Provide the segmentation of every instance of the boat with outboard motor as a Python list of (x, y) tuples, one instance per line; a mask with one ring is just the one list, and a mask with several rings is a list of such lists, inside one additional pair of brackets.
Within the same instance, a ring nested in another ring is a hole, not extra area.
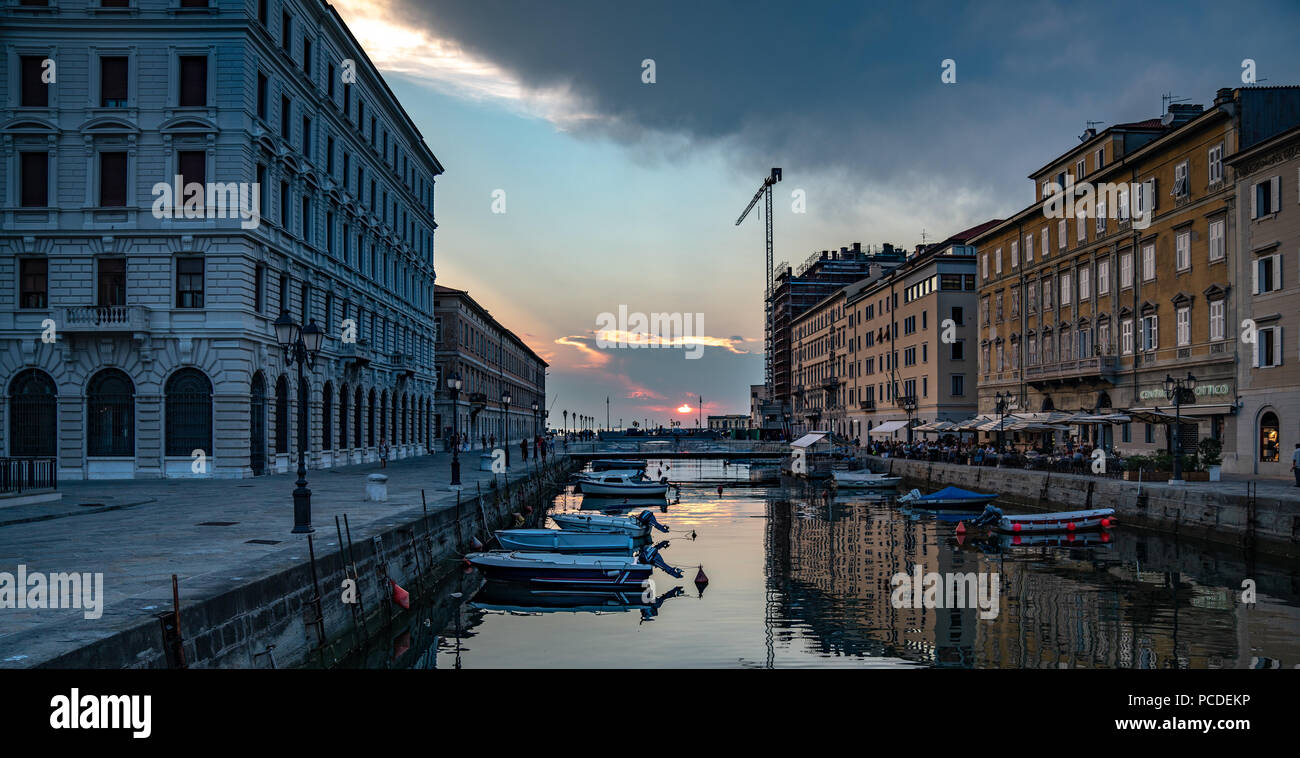
[(1114, 525), (1115, 511), (1112, 507), (1064, 512), (1054, 512), (1027, 514), (1005, 514), (998, 508), (990, 504), (980, 516), (971, 522), (972, 526), (990, 526), (1002, 532), (1016, 534), (1021, 533), (1068, 532), (1091, 529), (1105, 529)]
[(914, 489), (898, 498), (898, 504), (910, 504), (927, 509), (977, 508), (990, 504), (998, 498), (998, 494), (978, 493), (950, 486), (924, 496), (919, 490)]
[(550, 529), (505, 529), (494, 532), (502, 549), (518, 551), (590, 554), (595, 553), (614, 553), (631, 554), (635, 548), (635, 538), (626, 533), (605, 532), (566, 531)]
[(487, 578), (538, 585), (609, 589), (642, 588), (656, 566), (676, 579), (683, 576), (683, 571), (667, 564), (659, 553), (661, 545), (656, 546), (645, 545), (631, 556), (603, 555), (581, 555), (514, 551), (472, 553), (464, 557), (466, 562), (484, 574)]
[(646, 510), (635, 516), (621, 516), (592, 513), (553, 513), (549, 516), (562, 530), (588, 532), (614, 532), (626, 534), (635, 537), (647, 537), (651, 527), (665, 533), (669, 529), (658, 522), (652, 511)]

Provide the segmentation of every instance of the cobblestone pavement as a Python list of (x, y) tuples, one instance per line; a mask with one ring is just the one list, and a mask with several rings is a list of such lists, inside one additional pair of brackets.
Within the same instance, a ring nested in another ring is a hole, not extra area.
[[(16, 573), (19, 563), (31, 572), (86, 572), (103, 574), (103, 617), (87, 620), (81, 610), (0, 608), (0, 667), (25, 667), (74, 646), (136, 624), (171, 607), (171, 574), (179, 576), (182, 605), (189, 598), (207, 597), (308, 559), (307, 537), (293, 534), (292, 492), (297, 475), (290, 473), (235, 480), (139, 480), (60, 483), (62, 502), (0, 508), (0, 572)], [(354, 540), (372, 528), (397, 523), (420, 515), (422, 488), (430, 510), (455, 506), (457, 493), (450, 490), (450, 453), (442, 453), (396, 461), (308, 471), (317, 558), (336, 549), (335, 514), (348, 516)], [(463, 493), (472, 497), (478, 487), (489, 488), (492, 472), (478, 470), (479, 450), (461, 455)], [(388, 474), (388, 503), (365, 500), (367, 476), (374, 473)], [(516, 450), (512, 459), (511, 479), (525, 475)], [(526, 464), (530, 471), (537, 463), (531, 456)]]

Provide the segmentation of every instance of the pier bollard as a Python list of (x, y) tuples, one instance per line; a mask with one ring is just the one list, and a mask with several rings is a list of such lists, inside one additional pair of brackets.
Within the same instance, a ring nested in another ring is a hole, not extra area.
[(373, 502), (386, 502), (388, 498), (387, 486), (388, 476), (384, 474), (374, 473), (367, 476), (366, 493), (366, 500)]

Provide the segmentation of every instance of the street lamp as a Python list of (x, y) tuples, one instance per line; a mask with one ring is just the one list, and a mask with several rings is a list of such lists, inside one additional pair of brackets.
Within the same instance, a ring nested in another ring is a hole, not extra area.
[(534, 438), (539, 434), (539, 403), (535, 400), (531, 403), (531, 407), (534, 417)]
[(458, 372), (453, 372), (447, 379), (446, 384), (450, 394), (452, 407), (453, 421), (451, 477), (451, 489), (457, 489), (461, 488), (460, 473), (458, 426), (458, 398), (463, 382)]
[(1004, 447), (1004, 432), (1006, 412), (1010, 404), (1012, 397), (1010, 391), (1005, 394), (999, 392), (995, 395), (996, 403), (996, 412), (1000, 415), (998, 433), (998, 460), (1000, 465), (1001, 457)]
[(509, 390), (504, 390), (501, 396), (501, 401), (503, 409), (503, 433), (502, 437), (503, 447), (505, 451), (505, 463), (507, 470), (510, 465), (509, 423), (508, 413), (512, 398)]
[(273, 324), (276, 340), (283, 350), (286, 364), (296, 364), (299, 393), (298, 433), (298, 461), (296, 486), (293, 492), (294, 514), (294, 527), (291, 533), (302, 534), (314, 532), (311, 522), (311, 491), (307, 487), (305, 455), (308, 444), (307, 419), (309, 398), (304, 377), (305, 368), (312, 368), (322, 347), (325, 335), (313, 319), (303, 328), (285, 310)]
[(913, 395), (902, 396), (900, 403), (907, 416), (907, 436), (906, 440), (909, 445), (913, 442), (913, 434), (911, 420), (912, 415), (918, 408), (917, 398)]
[(1181, 457), (1181, 406), (1185, 393), (1194, 393), (1196, 382), (1195, 377), (1189, 372), (1186, 379), (1176, 379), (1167, 374), (1164, 384), (1164, 391), (1167, 398), (1172, 401), (1175, 407), (1176, 415), (1175, 427), (1173, 433), (1173, 470), (1171, 484), (1182, 484)]

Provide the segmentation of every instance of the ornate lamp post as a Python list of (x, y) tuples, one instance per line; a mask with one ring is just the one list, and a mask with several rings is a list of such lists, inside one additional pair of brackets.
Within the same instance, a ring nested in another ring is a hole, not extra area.
[(453, 372), (447, 379), (446, 384), (450, 394), (452, 404), (453, 424), (452, 446), (451, 479), (450, 488), (455, 489), (461, 489), (460, 472), (458, 426), (458, 398), (463, 382), (458, 372)]
[(502, 441), (505, 452), (505, 463), (507, 470), (510, 465), (509, 422), (508, 415), (512, 397), (508, 389), (501, 394), (501, 400), (503, 411), (503, 428)]
[(534, 436), (539, 435), (539, 403), (535, 400), (531, 403), (531, 407), (534, 417)]
[(1006, 412), (1010, 404), (1012, 397), (1010, 391), (1005, 394), (999, 392), (995, 395), (996, 401), (996, 412), (1000, 415), (998, 433), (998, 452), (1000, 457), (1003, 450), (1004, 444), (1004, 432)]
[(304, 374), (306, 368), (312, 368), (322, 347), (325, 335), (313, 319), (303, 328), (285, 310), (273, 324), (277, 341), (283, 350), (286, 364), (296, 364), (299, 395), (298, 432), (298, 461), (296, 486), (293, 492), (294, 514), (294, 526), (292, 533), (301, 534), (312, 533), (314, 529), (311, 524), (311, 491), (307, 487), (305, 455), (308, 444), (308, 432), (307, 427), (309, 395), (306, 388)]
[(917, 399), (914, 395), (902, 396), (900, 403), (907, 416), (907, 433), (906, 442), (910, 445), (913, 440), (913, 434), (911, 421), (912, 415), (918, 408)]
[(1173, 402), (1176, 412), (1176, 420), (1173, 432), (1173, 468), (1171, 484), (1182, 484), (1181, 457), (1181, 404), (1183, 403), (1184, 393), (1194, 393), (1196, 382), (1195, 377), (1189, 372), (1186, 379), (1174, 379), (1171, 375), (1167, 375), (1164, 384), (1164, 391), (1167, 398)]

